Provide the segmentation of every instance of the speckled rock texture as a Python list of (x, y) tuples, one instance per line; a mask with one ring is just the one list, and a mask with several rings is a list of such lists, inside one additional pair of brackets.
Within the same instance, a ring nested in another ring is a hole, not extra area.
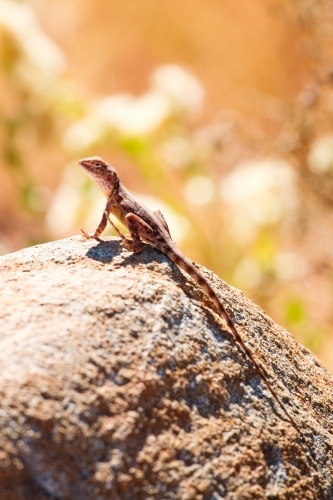
[(249, 347), (266, 372), (273, 386), (303, 431), (301, 436), (290, 424), (202, 291), (162, 254), (147, 246), (141, 254), (134, 255), (124, 249), (115, 237), (104, 241), (84, 240), (80, 236), (26, 249), (0, 259), (0, 500), (92, 499), (161, 500), (181, 499), (230, 500), (271, 499), (310, 500), (333, 499), (333, 378), (310, 352), (298, 344), (291, 335), (275, 323), (239, 291), (230, 287), (207, 270), (201, 269), (221, 297)]

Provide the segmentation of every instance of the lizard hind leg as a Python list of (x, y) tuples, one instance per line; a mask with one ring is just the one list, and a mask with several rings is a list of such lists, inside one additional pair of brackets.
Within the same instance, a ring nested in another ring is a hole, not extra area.
[(121, 238), (122, 240), (123, 246), (129, 250), (135, 252), (136, 247), (133, 240), (129, 238), (120, 231), (110, 218), (109, 216), (108, 218), (109, 222), (116, 231)]
[(138, 253), (142, 251), (143, 244), (141, 238), (147, 242), (154, 241), (154, 233), (151, 227), (147, 223), (134, 213), (129, 213), (125, 217), (130, 234), (132, 238), (131, 243), (133, 252)]

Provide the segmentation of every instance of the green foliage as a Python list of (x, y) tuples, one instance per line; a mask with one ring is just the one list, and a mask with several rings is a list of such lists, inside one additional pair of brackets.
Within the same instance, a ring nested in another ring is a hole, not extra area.
[(286, 322), (291, 325), (300, 324), (300, 323), (305, 321), (306, 319), (306, 308), (302, 300), (298, 298), (294, 298), (286, 302), (286, 304), (285, 308), (286, 308), (285, 314), (286, 318)]

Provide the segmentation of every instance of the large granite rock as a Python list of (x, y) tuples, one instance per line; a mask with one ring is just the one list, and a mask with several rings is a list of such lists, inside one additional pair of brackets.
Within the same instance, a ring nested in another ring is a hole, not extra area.
[(202, 291), (163, 255), (147, 246), (141, 254), (131, 255), (116, 238), (101, 243), (74, 238), (29, 248), (0, 258), (0, 500), (76, 499), (181, 500), (203, 499), (207, 500), (280, 499), (310, 500), (333, 499), (333, 442), (333, 378), (311, 353), (297, 343), (289, 333), (277, 325), (239, 291), (228, 286), (207, 270), (203, 271), (223, 300), (253, 354), (265, 370), (274, 388), (302, 430), (302, 436), (292, 427)]

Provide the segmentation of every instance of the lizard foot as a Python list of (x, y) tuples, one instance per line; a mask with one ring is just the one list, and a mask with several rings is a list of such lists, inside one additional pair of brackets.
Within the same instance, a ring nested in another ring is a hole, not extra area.
[(94, 238), (94, 234), (92, 234), (81, 228), (80, 229), (80, 230), (82, 234), (85, 237), (83, 238), (90, 239)]
[(122, 237), (122, 245), (128, 250), (133, 252), (134, 253), (140, 253), (142, 250), (142, 246), (141, 242), (139, 243), (136, 242), (131, 239), (128, 239), (124, 237), (123, 239)]

